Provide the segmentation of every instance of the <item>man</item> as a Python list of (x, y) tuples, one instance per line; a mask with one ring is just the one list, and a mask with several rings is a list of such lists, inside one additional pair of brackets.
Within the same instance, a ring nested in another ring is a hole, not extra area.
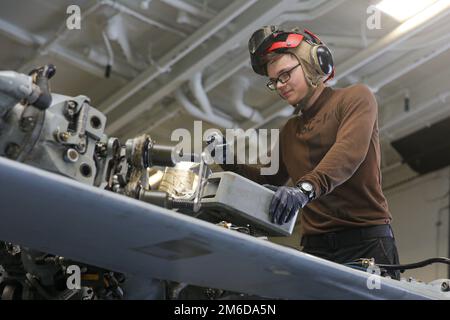
[[(233, 171), (261, 184), (269, 184), (279, 186), (270, 205), (270, 214), (274, 223), (282, 224), (291, 220), (297, 210), (304, 208), (300, 214), (303, 251), (339, 263), (347, 263), (363, 258), (374, 258), (377, 264), (399, 264), (398, 255), (390, 223), (392, 219), (381, 187), (380, 154), (376, 98), (365, 85), (356, 85), (342, 89), (333, 89), (323, 84), (335, 75), (331, 52), (316, 36), (307, 30), (303, 33), (296, 30), (285, 32), (271, 25), (255, 32), (248, 43), (254, 72), (269, 77), (268, 87), (278, 93), (280, 97), (295, 107), (294, 117), (290, 118), (280, 132), (279, 150), (280, 167), (277, 174), (270, 176), (261, 176), (259, 168), (246, 165), (223, 165), (223, 169)], [(295, 183), (293, 187), (284, 186), (289, 177)], [(399, 279), (399, 272), (389, 272), (390, 277)]]

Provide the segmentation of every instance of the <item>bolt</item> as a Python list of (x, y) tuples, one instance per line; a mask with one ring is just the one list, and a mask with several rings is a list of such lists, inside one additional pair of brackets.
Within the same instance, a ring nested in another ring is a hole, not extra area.
[(97, 142), (95, 148), (96, 152), (100, 157), (105, 158), (107, 155), (107, 145), (105, 143)]
[(69, 101), (67, 106), (69, 110), (70, 109), (75, 109), (77, 107), (77, 103), (74, 101)]
[(67, 132), (60, 132), (58, 135), (59, 140), (65, 142), (67, 142), (69, 140), (70, 136), (71, 135)]
[(67, 103), (66, 112), (66, 116), (69, 118), (73, 118), (74, 115), (77, 107), (77, 103), (74, 101), (68, 101)]
[(35, 119), (32, 117), (25, 117), (27, 118), (23, 118), (21, 122), (21, 127), (23, 131), (28, 132), (32, 130), (34, 128), (35, 124)]
[(5, 150), (5, 154), (8, 158), (12, 159), (16, 159), (19, 155), (20, 151), (20, 147), (18, 144), (14, 143), (10, 143), (6, 146)]
[(64, 156), (64, 160), (67, 162), (69, 162), (73, 163), (77, 162), (79, 158), (79, 154), (78, 153), (75, 149), (71, 148), (70, 148), (65, 152)]

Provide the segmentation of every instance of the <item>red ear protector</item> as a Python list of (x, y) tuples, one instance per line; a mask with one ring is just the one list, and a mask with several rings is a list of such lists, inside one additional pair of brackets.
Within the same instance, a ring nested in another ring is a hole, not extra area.
[(279, 30), (277, 26), (267, 26), (255, 31), (249, 41), (249, 48), (252, 67), (255, 72), (261, 75), (267, 75), (266, 65), (271, 53), (283, 53), (290, 49), (296, 48), (305, 40), (310, 46), (310, 56), (308, 60), (319, 76), (328, 76), (325, 82), (334, 77), (334, 66), (332, 54), (326, 45), (315, 35), (310, 31), (305, 28), (304, 32), (292, 31), (287, 32)]

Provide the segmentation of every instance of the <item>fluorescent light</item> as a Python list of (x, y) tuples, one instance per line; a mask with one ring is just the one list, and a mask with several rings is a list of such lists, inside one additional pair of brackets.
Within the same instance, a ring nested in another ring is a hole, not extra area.
[(383, 0), (375, 6), (380, 10), (394, 18), (399, 21), (403, 21), (415, 15), (423, 10), (435, 2), (437, 0)]

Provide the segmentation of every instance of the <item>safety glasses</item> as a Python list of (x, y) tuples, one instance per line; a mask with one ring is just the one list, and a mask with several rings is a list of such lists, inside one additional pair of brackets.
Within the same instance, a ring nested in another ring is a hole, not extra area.
[(283, 84), (287, 83), (290, 80), (291, 74), (292, 71), (299, 66), (300, 66), (300, 63), (299, 63), (290, 69), (283, 72), (275, 79), (271, 79), (267, 82), (266, 86), (271, 90), (276, 90), (277, 84), (279, 82)]

